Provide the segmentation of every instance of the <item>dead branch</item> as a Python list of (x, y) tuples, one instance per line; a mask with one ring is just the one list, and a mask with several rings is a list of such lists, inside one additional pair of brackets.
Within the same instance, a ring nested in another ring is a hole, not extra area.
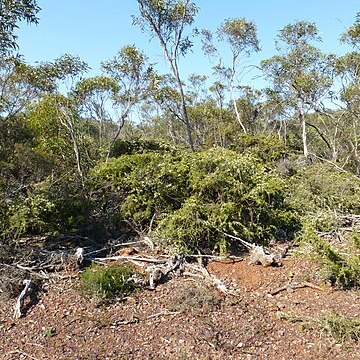
[(253, 249), (255, 246), (255, 245), (244, 240), (238, 237), (228, 234), (224, 232), (222, 232), (224, 235), (233, 239), (237, 240), (243, 245), (247, 248), (249, 249)]
[(238, 237), (222, 232), (226, 236), (239, 241), (244, 246), (249, 249), (250, 255), (250, 260), (249, 264), (260, 264), (265, 267), (276, 265), (274, 266), (281, 266), (282, 263), (281, 260), (282, 257), (278, 255), (270, 253), (265, 247), (250, 243)]
[[(184, 272), (184, 275), (190, 276), (201, 277), (207, 281), (211, 286), (215, 286), (219, 291), (227, 295), (232, 295), (237, 296), (237, 294), (227, 288), (219, 278), (212, 274), (202, 265), (187, 264), (187, 268), (188, 268), (193, 271), (188, 271)], [(199, 271), (201, 275), (195, 273)]]
[(137, 323), (139, 322), (139, 318), (135, 316), (133, 316), (128, 320), (117, 320), (115, 321), (110, 324), (110, 328), (115, 328), (122, 325), (127, 325)]
[(167, 262), (167, 266), (164, 267), (160, 266), (153, 266), (147, 269), (149, 273), (149, 289), (154, 290), (156, 285), (166, 279), (171, 272), (175, 273), (177, 270), (181, 275), (184, 271), (185, 267), (185, 260), (184, 256), (180, 256), (176, 254), (171, 258)]
[(319, 286), (316, 285), (309, 282), (302, 282), (304, 283), (296, 284), (288, 284), (284, 286), (278, 288), (268, 293), (269, 295), (273, 296), (283, 291), (288, 291), (303, 288), (308, 287), (316, 290), (323, 291), (325, 290)]
[(20, 295), (18, 299), (16, 304), (14, 313), (13, 317), (16, 319), (17, 319), (21, 318), (23, 314), (22, 311), (23, 303), (28, 291), (32, 284), (32, 281), (30, 280), (24, 280), (24, 282), (23, 282), (25, 286)]
[(151, 263), (163, 264), (167, 262), (166, 260), (159, 260), (155, 258), (148, 258), (133, 256), (123, 256), (120, 255), (116, 256), (102, 258), (98, 258), (84, 257), (85, 260), (94, 261), (100, 261), (102, 262), (112, 260), (126, 260), (133, 261), (131, 260), (137, 261), (141, 261)]
[(260, 264), (264, 267), (273, 266), (273, 265), (277, 266), (281, 266), (281, 257), (271, 253), (264, 248), (265, 247), (255, 245), (253, 249), (250, 250), (250, 259), (249, 264)]
[(11, 351), (7, 353), (6, 354), (6, 355), (19, 354), (27, 357), (33, 360), (39, 360), (39, 359), (32, 356), (23, 351), (19, 350), (14, 350), (12, 351)]

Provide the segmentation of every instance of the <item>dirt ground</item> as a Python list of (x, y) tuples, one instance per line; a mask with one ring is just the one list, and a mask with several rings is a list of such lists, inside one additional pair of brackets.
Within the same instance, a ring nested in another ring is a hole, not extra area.
[(12, 318), (14, 302), (0, 303), (0, 359), (7, 359), (166, 359), (298, 359), (360, 359), (360, 344), (352, 341), (339, 342), (323, 328), (317, 325), (316, 320), (336, 313), (351, 317), (360, 316), (360, 291), (339, 291), (317, 279), (317, 265), (299, 256), (286, 258), (282, 267), (263, 267), (259, 265), (249, 265), (247, 260), (237, 261), (212, 261), (208, 266), (209, 271), (224, 282), (228, 288), (234, 290), (232, 295), (223, 295), (213, 288), (204, 286), (196, 277), (175, 276), (152, 291), (146, 289), (125, 300), (106, 305), (98, 306), (80, 294), (77, 274), (66, 273), (62, 279), (47, 283), (38, 295), (38, 302), (29, 307), (25, 316), (17, 320)]

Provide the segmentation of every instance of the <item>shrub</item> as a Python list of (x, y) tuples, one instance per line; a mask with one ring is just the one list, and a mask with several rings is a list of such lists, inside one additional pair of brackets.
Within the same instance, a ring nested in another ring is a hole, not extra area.
[(171, 298), (167, 299), (167, 307), (172, 311), (179, 311), (186, 312), (194, 310), (201, 310), (210, 311), (220, 306), (220, 299), (215, 295), (214, 291), (211, 290), (204, 285), (200, 284), (188, 284), (184, 283), (177, 288), (172, 295)]
[(83, 233), (87, 226), (91, 207), (90, 203), (80, 190), (80, 185), (71, 179), (64, 179), (54, 184), (46, 181), (34, 185), (32, 189), (26, 193), (22, 193), (13, 198), (9, 198), (4, 202), (4, 206), (0, 212), (3, 216), (0, 220), (0, 234), (3, 238), (16, 239), (25, 235), (36, 235), (55, 236), (64, 233)]
[(284, 201), (284, 189), (285, 181), (279, 177), (257, 157), (248, 153), (240, 155), (233, 151), (220, 148), (214, 148), (209, 150), (197, 153), (170, 154), (148, 153), (122, 156), (100, 165), (93, 171), (91, 181), (88, 185), (95, 191), (103, 209), (112, 215), (109, 220), (114, 223), (125, 219), (132, 220), (142, 229), (147, 229), (151, 222), (155, 228), (155, 236), (163, 244), (182, 251), (186, 251), (195, 247), (226, 250), (226, 242), (222, 231), (235, 233), (251, 242), (267, 242), (273, 235), (276, 229), (291, 231), (298, 226), (296, 216)]
[(360, 247), (358, 243), (358, 234), (352, 234), (349, 236), (344, 237), (342, 243), (337, 246), (331, 245), (328, 241), (321, 238), (310, 227), (305, 231), (304, 236), (305, 240), (311, 244), (316, 258), (321, 261), (322, 267), (321, 274), (324, 279), (330, 280), (333, 284), (343, 288), (360, 287), (360, 260), (358, 253)]
[(340, 315), (334, 314), (326, 317), (320, 318), (319, 321), (321, 328), (329, 332), (335, 339), (341, 343), (348, 341), (356, 341), (356, 342), (360, 340), (360, 317), (351, 318)]
[(235, 141), (230, 145), (230, 149), (240, 153), (248, 152), (254, 155), (266, 162), (270, 162), (281, 159), (286, 156), (287, 150), (285, 145), (283, 141), (277, 137), (273, 136), (269, 136), (262, 134), (251, 135), (247, 134), (242, 134), (237, 136)]
[(302, 219), (302, 223), (311, 223), (317, 229), (321, 231), (326, 231), (336, 226), (336, 219), (339, 214), (360, 213), (360, 180), (353, 175), (345, 172), (341, 172), (326, 164), (317, 163), (308, 167), (298, 166), (295, 175), (287, 179), (287, 202), (290, 207), (296, 210)]
[(110, 155), (112, 157), (117, 157), (123, 155), (129, 155), (138, 153), (153, 152), (167, 152), (173, 149), (166, 143), (153, 140), (149, 139), (133, 139), (129, 140), (117, 139), (112, 147)]
[(111, 265), (107, 267), (93, 264), (93, 265), (87, 268), (80, 276), (81, 284), (81, 288), (85, 294), (99, 302), (113, 299), (117, 297), (121, 298), (130, 294), (135, 291), (137, 287), (132, 277), (134, 275), (134, 271), (129, 266), (123, 265)]

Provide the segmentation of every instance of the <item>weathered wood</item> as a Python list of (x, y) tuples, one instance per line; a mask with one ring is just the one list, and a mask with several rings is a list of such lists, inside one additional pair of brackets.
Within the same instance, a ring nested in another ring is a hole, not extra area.
[(25, 297), (26, 297), (27, 293), (30, 288), (32, 284), (32, 281), (30, 280), (24, 280), (24, 282), (23, 282), (25, 286), (20, 295), (18, 298), (15, 308), (14, 314), (13, 317), (17, 319), (21, 318), (23, 316), (22, 309)]
[(270, 253), (265, 247), (250, 243), (238, 237), (222, 232), (226, 236), (239, 241), (244, 246), (249, 249), (250, 255), (250, 260), (249, 264), (260, 264), (265, 267), (276, 265), (274, 266), (281, 266), (281, 256), (274, 254)]

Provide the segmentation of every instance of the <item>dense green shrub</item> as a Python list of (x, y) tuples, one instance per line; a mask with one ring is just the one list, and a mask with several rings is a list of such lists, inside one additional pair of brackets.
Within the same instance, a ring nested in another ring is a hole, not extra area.
[(314, 231), (312, 227), (306, 226), (304, 230), (304, 238), (306, 242), (310, 243), (313, 249), (312, 254), (322, 264), (321, 275), (324, 279), (330, 280), (333, 284), (343, 288), (360, 287), (360, 258), (358, 255), (360, 248), (359, 233), (356, 232), (344, 235), (342, 241), (336, 246), (323, 239)]
[(339, 214), (360, 213), (360, 180), (352, 174), (340, 171), (327, 164), (320, 163), (316, 163), (311, 166), (298, 165), (295, 172), (295, 175), (288, 178), (287, 197), (287, 201), (291, 207), (295, 209), (302, 218), (302, 223), (312, 223), (317, 230), (328, 230), (332, 228), (336, 225), (336, 219)]
[(173, 150), (167, 143), (149, 139), (134, 138), (136, 139), (125, 140), (121, 139), (116, 140), (111, 150), (110, 157), (117, 157), (123, 155), (129, 155), (138, 153), (151, 152), (165, 152)]
[(278, 138), (278, 137), (262, 134), (251, 135), (247, 134), (239, 134), (229, 147), (231, 149), (237, 152), (241, 153), (248, 152), (254, 155), (267, 162), (269, 162), (281, 159), (287, 154), (287, 149), (283, 140)]
[(117, 265), (103, 266), (94, 264), (88, 268), (80, 275), (81, 288), (84, 293), (97, 301), (102, 301), (112, 299), (117, 297), (121, 298), (130, 294), (136, 290), (137, 286), (133, 279), (134, 271), (128, 265)]
[(89, 225), (89, 218), (91, 206), (86, 196), (80, 191), (81, 185), (70, 179), (64, 179), (53, 184), (48, 181), (44, 181), (35, 185), (28, 191), (22, 192), (15, 197), (10, 197), (3, 201), (4, 205), (0, 212), (3, 216), (0, 220), (0, 236), (6, 239), (16, 239), (22, 236), (29, 235), (47, 235), (54, 236), (62, 234), (76, 233), (80, 235), (84, 232)]
[(272, 237), (276, 229), (290, 231), (297, 227), (296, 216), (284, 201), (284, 191), (285, 181), (281, 179), (256, 156), (249, 153), (241, 154), (221, 148), (215, 148), (199, 153), (168, 154), (149, 153), (121, 156), (97, 167), (92, 174), (92, 180), (89, 184), (96, 193), (103, 209), (114, 209), (112, 221), (120, 221), (124, 219), (133, 219), (140, 227), (147, 228), (151, 221), (156, 228), (155, 235), (162, 244), (185, 251), (194, 247), (226, 250), (226, 243), (222, 231), (234, 233), (251, 242), (266, 242)]
[(144, 154), (124, 155), (118, 158), (110, 159), (107, 163), (101, 164), (92, 172), (92, 177), (88, 184), (90, 188), (96, 191), (96, 196), (101, 202), (101, 208), (108, 214), (113, 217), (111, 221), (115, 220), (132, 219), (141, 228), (149, 225), (151, 218), (155, 215), (165, 214), (171, 212), (180, 207), (186, 196), (187, 190), (187, 181), (188, 165), (181, 156), (167, 154), (151, 153), (142, 153)]

